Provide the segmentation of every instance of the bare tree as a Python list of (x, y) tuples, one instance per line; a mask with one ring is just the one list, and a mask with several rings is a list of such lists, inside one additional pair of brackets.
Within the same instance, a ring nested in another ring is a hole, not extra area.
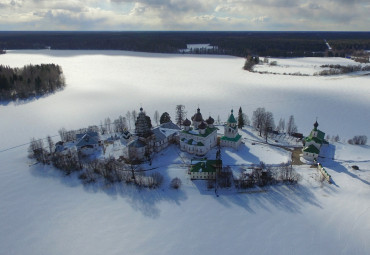
[(159, 121), (160, 117), (158, 110), (156, 110), (154, 114), (154, 121), (156, 122), (156, 126), (158, 126)]
[(59, 129), (58, 133), (59, 133), (61, 141), (66, 141), (66, 129), (64, 128), (60, 128), (62, 129)]
[(367, 136), (363, 135), (358, 135), (360, 136), (355, 136), (351, 139), (348, 142), (348, 143), (358, 145), (366, 145), (367, 141)]
[(128, 119), (128, 124), (130, 130), (131, 128), (131, 124), (130, 119), (131, 121), (131, 115), (130, 111), (127, 111), (126, 116), (127, 121)]
[(281, 118), (280, 118), (277, 129), (278, 132), (284, 132), (285, 128), (285, 119)]
[(105, 134), (107, 132), (104, 125), (103, 124), (102, 120), (100, 123), (100, 130), (101, 134)]
[(264, 117), (262, 123), (262, 129), (264, 133), (264, 137), (265, 137), (267, 143), (267, 139), (268, 135), (274, 128), (275, 127), (273, 115), (271, 112), (267, 111), (266, 113), (265, 111)]
[(51, 137), (49, 136), (51, 135), (47, 136), (48, 147), (49, 149), (50, 154), (53, 154), (54, 150), (54, 143)]
[(42, 139), (35, 140), (37, 139), (33, 138), (32, 137), (28, 151), (29, 152), (29, 156), (30, 158), (34, 158), (39, 162), (44, 162), (45, 160), (45, 153), (43, 141)]
[(332, 142), (339, 142), (340, 140), (340, 138), (338, 134), (336, 136), (332, 136), (331, 140), (332, 138)]
[(287, 129), (286, 130), (289, 135), (290, 135), (297, 132), (297, 127), (294, 120), (294, 116), (292, 114), (289, 118), (287, 125)]
[(123, 133), (126, 128), (127, 130), (127, 122), (125, 117), (119, 116), (119, 118), (115, 120), (114, 119), (113, 125), (114, 123), (114, 131), (117, 132)]
[(131, 112), (131, 116), (134, 124), (135, 125), (137, 118), (137, 114), (136, 110), (134, 110)]
[(186, 116), (185, 107), (184, 105), (177, 105), (176, 108), (176, 116), (175, 121), (176, 119), (176, 124), (180, 126), (180, 128), (182, 124), (185, 119)]
[(254, 128), (259, 131), (259, 135), (262, 136), (263, 124), (263, 123), (265, 116), (265, 108), (258, 107), (253, 113), (252, 119), (253, 125)]
[(250, 126), (251, 123), (248, 116), (246, 115), (248, 114), (243, 113), (243, 117), (244, 123), (246, 126)]
[(107, 118), (106, 118), (104, 122), (105, 128), (107, 131), (107, 133), (111, 133), (112, 132), (111, 127), (111, 121), (109, 117)]

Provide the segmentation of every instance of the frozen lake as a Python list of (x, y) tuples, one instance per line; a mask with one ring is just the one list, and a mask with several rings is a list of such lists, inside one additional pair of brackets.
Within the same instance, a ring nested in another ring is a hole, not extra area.
[[(157, 163), (166, 183), (158, 190), (146, 190), (120, 184), (100, 187), (92, 185), (83, 186), (76, 176), (64, 176), (48, 166), (28, 165), (33, 162), (27, 158), (27, 146), (0, 152), (0, 254), (185, 254), (367, 254), (370, 250), (368, 235), (370, 230), (369, 211), (369, 146), (354, 146), (337, 144), (336, 161), (329, 161), (324, 165), (335, 181), (335, 185), (321, 184), (316, 180), (317, 171), (307, 166), (298, 169), (305, 178), (298, 186), (284, 185), (271, 186), (266, 192), (253, 194), (228, 194), (226, 189), (218, 198), (200, 182), (190, 182), (184, 166), (168, 164), (181, 162), (174, 146), (167, 149)], [(370, 95), (369, 76), (308, 77), (263, 75), (242, 70), (245, 59), (227, 56), (173, 55), (109, 51), (23, 51), (10, 51), (0, 57), (0, 64), (18, 67), (28, 64), (53, 63), (62, 65), (67, 84), (63, 91), (32, 101), (0, 104), (0, 150), (29, 142), (31, 137), (39, 138), (56, 134), (59, 128), (73, 129), (99, 123), (109, 116), (112, 120), (142, 106), (152, 118), (155, 110), (161, 112), (168, 111), (173, 119), (176, 104), (185, 104), (189, 118), (199, 105), (204, 117), (211, 115), (226, 120), (231, 108), (237, 111), (240, 105), (250, 118), (256, 107), (263, 107), (274, 113), (276, 123), (280, 117), (287, 119), (293, 113), (300, 132), (307, 134), (318, 116), (319, 128), (329, 134), (348, 139), (355, 135), (364, 134), (370, 137)], [(243, 147), (242, 156), (254, 161), (263, 160), (286, 160), (286, 151), (281, 157), (267, 146), (253, 147), (249, 144)], [(179, 191), (169, 190), (168, 183), (174, 177), (182, 178), (183, 184)], [(360, 171), (354, 172), (349, 168), (354, 162), (360, 166)], [(311, 59), (292, 59), (292, 63), (316, 61)], [(228, 150), (224, 157), (230, 159), (234, 151)]]
[[(14, 67), (21, 67), (27, 64), (54, 63), (62, 66), (67, 84), (66, 88), (61, 92), (36, 100), (31, 103), (10, 103), (6, 105), (0, 105), (0, 117), (3, 121), (0, 138), (2, 142), (0, 149), (29, 141), (30, 137), (57, 134), (57, 130), (62, 127), (69, 129), (83, 127), (94, 124), (98, 124), (107, 117), (113, 119), (135, 109), (137, 112), (141, 105), (152, 119), (155, 110), (169, 112), (173, 119), (176, 104), (184, 104), (189, 117), (195, 112), (198, 104), (204, 116), (212, 115), (216, 120), (218, 115), (225, 122), (232, 107), (236, 112), (240, 106), (250, 118), (257, 107), (263, 107), (273, 112), (276, 124), (281, 117), (287, 119), (293, 113), (300, 132), (308, 134), (317, 116), (320, 124), (320, 129), (331, 135), (339, 134), (341, 138), (348, 139), (355, 135), (370, 135), (370, 95), (369, 76), (360, 77), (350, 76), (316, 77), (304, 77), (265, 75), (252, 73), (242, 70), (244, 59), (230, 56), (208, 56), (157, 54), (117, 51), (84, 51), (22, 50), (20, 51), (10, 51), (0, 57), (0, 63)], [(14, 132), (17, 136), (8, 136)], [(318, 63), (322, 63), (322, 59), (318, 59)], [(307, 60), (311, 64), (312, 58)]]

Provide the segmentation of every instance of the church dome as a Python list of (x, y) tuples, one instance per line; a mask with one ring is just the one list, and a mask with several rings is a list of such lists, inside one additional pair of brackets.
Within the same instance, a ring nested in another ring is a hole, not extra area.
[(193, 122), (194, 121), (200, 122), (203, 121), (202, 114), (201, 115), (200, 110), (198, 107), (197, 112), (192, 118)]
[(316, 122), (314, 123), (314, 127), (316, 130), (319, 125), (316, 119)]
[(214, 122), (214, 120), (210, 115), (209, 118), (206, 120), (207, 124), (213, 124)]
[(183, 123), (184, 126), (190, 126), (191, 124), (190, 120), (189, 120), (186, 118)]
[(200, 129), (204, 129), (208, 126), (204, 123), (206, 122), (201, 122), (203, 123), (199, 124), (198, 128)]

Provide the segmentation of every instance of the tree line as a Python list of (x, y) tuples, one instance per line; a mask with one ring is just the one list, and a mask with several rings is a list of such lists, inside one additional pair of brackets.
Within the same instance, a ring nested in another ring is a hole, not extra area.
[(191, 31), (177, 32), (164, 31), (160, 32), (93, 32), (36, 32), (0, 32), (0, 49), (43, 49), (50, 47), (53, 49), (73, 49), (78, 50), (82, 49), (97, 50), (123, 50), (149, 52), (172, 53), (177, 53), (181, 50), (187, 48), (187, 44), (199, 43), (200, 44), (209, 44), (215, 47), (211, 50), (195, 52), (196, 53), (219, 54), (224, 54), (245, 57), (252, 54), (263, 56), (282, 57), (323, 56), (328, 53), (327, 48), (324, 42), (325, 37), (333, 48), (328, 54), (336, 54), (334, 50), (342, 52), (363, 49), (369, 49), (370, 41), (370, 34), (366, 32), (254, 32), (250, 31), (240, 32), (195, 32)]
[(249, 171), (242, 170), (240, 174), (236, 180), (234, 180), (236, 188), (242, 189), (251, 188), (257, 186), (261, 187), (274, 184), (281, 183), (285, 183), (294, 184), (298, 182), (302, 177), (295, 171), (290, 162), (286, 163), (282, 163), (278, 166), (267, 166), (264, 162), (260, 162), (258, 166), (251, 167), (251, 170)]
[(53, 64), (43, 64), (39, 65), (27, 65), (22, 68), (12, 68), (8, 66), (0, 65), (0, 100), (7, 100), (26, 99), (30, 97), (39, 96), (46, 94), (52, 93), (65, 87), (65, 81), (62, 69), (59, 65)]

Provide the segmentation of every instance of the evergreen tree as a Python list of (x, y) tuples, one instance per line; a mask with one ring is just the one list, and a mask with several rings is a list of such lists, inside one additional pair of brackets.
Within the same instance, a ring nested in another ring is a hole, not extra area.
[(243, 114), (241, 106), (239, 109), (238, 118), (238, 128), (241, 129), (243, 128), (245, 124), (244, 121)]
[(165, 112), (161, 115), (160, 120), (160, 124), (167, 123), (171, 121), (171, 119), (170, 115), (166, 112)]

